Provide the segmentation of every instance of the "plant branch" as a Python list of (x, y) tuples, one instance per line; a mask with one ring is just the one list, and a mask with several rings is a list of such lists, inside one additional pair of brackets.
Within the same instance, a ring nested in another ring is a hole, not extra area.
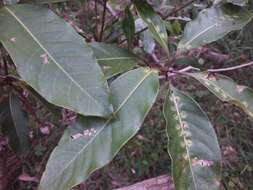
[(200, 69), (195, 67), (190, 66), (186, 67), (176, 72), (179, 73), (184, 73), (188, 71), (193, 70), (200, 71)]
[(18, 93), (18, 95), (24, 106), (27, 112), (32, 115), (34, 119), (38, 124), (42, 124), (43, 123), (39, 118), (36, 113), (36, 111), (33, 106), (28, 99), (24, 94), (23, 88), (17, 85), (16, 82), (19, 81), (15, 78), (11, 76), (6, 76), (0, 75), (0, 83), (1, 87), (3, 85), (10, 86), (14, 91)]
[(98, 9), (97, 5), (98, 7), (97, 3), (98, 5), (98, 0), (95, 0), (95, 20), (96, 24), (95, 29), (95, 33), (94, 37), (97, 41), (97, 39), (98, 35), (97, 37), (98, 33)]
[[(161, 18), (164, 20), (170, 17), (171, 16), (172, 16), (178, 12), (191, 4), (195, 1), (197, 0), (191, 0), (182, 5), (178, 8), (174, 10), (174, 11), (163, 17)], [(145, 31), (149, 28), (147, 27), (146, 27), (142, 29), (141, 30), (136, 32), (134, 35), (136, 36)], [(126, 41), (128, 40), (126, 39), (123, 40), (118, 43), (121, 44), (125, 42)]]
[(230, 71), (240, 69), (246, 67), (252, 66), (253, 64), (253, 62), (248, 63), (244, 64), (231, 67), (219, 69), (208, 69), (207, 71), (212, 73), (221, 72)]
[(24, 96), (23, 89), (21, 89), (18, 87), (14, 85), (11, 85), (15, 91), (19, 94), (19, 97), (23, 104), (26, 109), (27, 112), (32, 115), (35, 121), (36, 122), (40, 125), (44, 123), (39, 119), (39, 118), (36, 113), (36, 111), (33, 106), (25, 95)]
[(100, 34), (99, 41), (102, 41), (104, 29), (105, 23), (106, 14), (107, 6), (107, 0), (103, 0), (104, 4), (103, 7), (104, 5), (103, 10), (102, 22)]
[(5, 57), (3, 58), (4, 62), (4, 67), (5, 75), (8, 75), (8, 66), (6, 58)]
[(165, 20), (166, 19), (170, 17), (171, 16), (172, 16), (183, 9), (190, 5), (197, 0), (189, 0), (189, 1), (184, 4), (183, 4), (179, 7), (175, 9), (170, 13), (167, 15), (161, 18)]

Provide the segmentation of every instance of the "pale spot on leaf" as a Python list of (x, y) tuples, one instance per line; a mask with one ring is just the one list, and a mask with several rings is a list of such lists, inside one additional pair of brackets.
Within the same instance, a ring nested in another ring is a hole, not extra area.
[(42, 59), (42, 63), (44, 64), (48, 64), (49, 62), (49, 58), (47, 54), (45, 54), (47, 53), (43, 54), (40, 56)]
[(207, 160), (197, 159), (193, 159), (192, 161), (192, 165), (195, 166), (200, 165), (198, 166), (206, 167), (210, 167), (215, 163), (213, 161)]
[(106, 70), (112, 69), (112, 67), (110, 66), (103, 66), (103, 69)]
[(241, 85), (237, 85), (236, 87), (236, 91), (239, 93), (241, 93), (245, 90), (243, 89), (246, 89), (246, 87)]
[(211, 81), (217, 81), (218, 79), (216, 75), (212, 74), (207, 74), (205, 78)]
[(14, 43), (16, 42), (16, 38), (14, 37), (13, 37), (9, 40)]
[(185, 130), (190, 128), (189, 127), (187, 123), (185, 122), (183, 122), (182, 124), (182, 128)]
[(83, 136), (83, 134), (79, 133), (73, 135), (70, 137), (74, 140), (75, 140)]
[(92, 128), (91, 129), (87, 129), (83, 131), (83, 135), (85, 136), (89, 136), (90, 137), (94, 135), (97, 131), (96, 129)]

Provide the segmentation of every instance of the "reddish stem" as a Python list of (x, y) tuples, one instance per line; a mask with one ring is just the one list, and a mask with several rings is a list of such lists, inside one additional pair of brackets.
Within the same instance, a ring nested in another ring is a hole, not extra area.
[(251, 63), (248, 63), (236, 66), (226, 68), (218, 69), (209, 69), (208, 72), (216, 73), (217, 72), (222, 72), (235, 70), (240, 69), (246, 67), (252, 66), (253, 64), (253, 62), (249, 62)]

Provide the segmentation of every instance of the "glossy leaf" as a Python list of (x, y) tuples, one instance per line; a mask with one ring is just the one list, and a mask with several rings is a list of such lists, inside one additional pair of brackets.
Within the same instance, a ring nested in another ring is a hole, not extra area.
[(242, 6), (243, 6), (247, 5), (248, 1), (249, 0), (214, 0), (214, 5), (221, 3), (231, 3), (235, 5)]
[(217, 6), (206, 9), (200, 12), (196, 19), (190, 22), (185, 26), (184, 35), (178, 46), (179, 51), (184, 51), (199, 47), (217, 40), (223, 37), (230, 32), (235, 30), (239, 30), (244, 27), (247, 23), (251, 21), (253, 14), (247, 10), (241, 7), (230, 4), (226, 4)]
[(215, 77), (208, 77), (208, 74), (204, 73), (193, 73), (195, 74), (191, 74), (191, 76), (198, 80), (201, 83), (206, 87), (215, 95), (221, 100), (226, 102), (230, 102), (236, 105), (241, 107), (249, 116), (253, 117), (253, 90), (248, 87), (240, 85), (236, 83), (230, 78), (223, 75), (215, 74)]
[[(148, 30), (146, 30), (139, 34), (139, 36), (141, 43), (143, 47), (143, 49), (146, 53), (150, 54), (154, 53), (156, 45), (156, 44), (152, 36), (150, 31)], [(136, 32), (140, 31), (147, 27), (146, 23), (144, 23), (142, 19), (138, 18), (140, 19), (136, 19), (135, 24), (136, 29), (135, 33)]]
[(95, 42), (90, 44), (90, 45), (93, 50), (98, 62), (102, 67), (106, 78), (110, 78), (116, 75), (127, 71), (133, 68), (137, 65), (138, 61), (137, 57), (130, 53), (126, 49), (120, 48), (116, 45), (111, 44), (99, 43)]
[(78, 121), (76, 125), (68, 128), (60, 142), (51, 155), (41, 181), (39, 188), (39, 190), (56, 190), (54, 189), (68, 190), (72, 187), (80, 183), (88, 177), (91, 173), (109, 163), (124, 145), (137, 133), (147, 114), (151, 108), (157, 96), (159, 87), (159, 82), (157, 72), (147, 69), (140, 68), (126, 73), (112, 82), (111, 86), (113, 103), (115, 107), (115, 111), (114, 116), (105, 121), (99, 118), (79, 117)]
[(172, 172), (175, 186), (177, 190), (219, 190), (219, 183), (221, 175), (221, 155), (220, 150), (215, 132), (207, 116), (197, 103), (192, 98), (173, 88), (169, 93), (166, 99), (164, 107), (164, 114), (167, 124), (168, 146), (168, 150), (172, 160)]
[(20, 101), (16, 95), (11, 94), (8, 101), (5, 102), (0, 105), (1, 108), (0, 113), (0, 126), (2, 126), (2, 133), (8, 137), (8, 141), (11, 147), (15, 152), (19, 154), (23, 152), (27, 149), (29, 144), (28, 125), (28, 119), (26, 114), (23, 110), (21, 106), (21, 102)]
[(84, 115), (101, 116), (107, 116), (111, 114), (112, 110), (109, 101), (109, 90), (104, 76), (90, 48), (78, 34), (67, 24), (50, 10), (41, 6), (35, 5), (17, 5), (13, 6), (3, 7), (0, 11), (0, 39), (12, 58), (22, 79), (26, 82), (48, 101), (53, 104), (67, 108)]
[(163, 21), (158, 14), (156, 14), (152, 7), (144, 0), (132, 0), (139, 14), (142, 19), (147, 25), (153, 37), (162, 47), (169, 55), (168, 42), (168, 38), (167, 34), (166, 27)]
[(126, 37), (128, 42), (128, 46), (131, 47), (132, 44), (134, 39), (135, 31), (135, 21), (130, 9), (128, 5), (125, 10), (125, 16), (123, 21), (122, 22), (122, 28)]

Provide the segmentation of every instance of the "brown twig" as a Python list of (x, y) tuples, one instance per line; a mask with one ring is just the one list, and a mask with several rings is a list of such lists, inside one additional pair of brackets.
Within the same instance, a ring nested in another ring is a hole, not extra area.
[(5, 75), (8, 75), (9, 71), (8, 73), (8, 66), (6, 58), (3, 58), (4, 63), (4, 67)]
[[(161, 18), (164, 20), (171, 16), (172, 16), (178, 12), (191, 4), (195, 1), (197, 0), (191, 0), (182, 5), (178, 8), (173, 11), (167, 15)], [(147, 27), (146, 27), (142, 29), (141, 30), (136, 32), (134, 35), (136, 36), (145, 31), (149, 28)], [(128, 40), (126, 39), (123, 40), (118, 43), (121, 44), (125, 42), (126, 41)]]
[(28, 99), (24, 94), (23, 92), (23, 88), (22, 88), (15, 83), (18, 81), (16, 78), (9, 76), (4, 76), (0, 75), (0, 82), (1, 87), (3, 85), (9, 86), (17, 93), (25, 108), (27, 112), (28, 112), (33, 116), (35, 121), (39, 124), (41, 124), (43, 123), (39, 118), (36, 113), (35, 108), (34, 110), (33, 106)]
[(98, 0), (95, 0), (95, 16), (96, 26), (94, 38), (97, 40), (98, 38), (97, 39), (98, 29)]
[(19, 97), (23, 104), (26, 109), (27, 112), (32, 115), (34, 119), (39, 125), (43, 124), (43, 123), (37, 115), (35, 110), (33, 106), (28, 99), (23, 93), (23, 89), (13, 84), (11, 84), (11, 85), (16, 92), (17, 92)]
[(104, 29), (105, 23), (106, 14), (107, 6), (106, 8), (107, 2), (107, 0), (103, 0), (104, 5), (103, 6), (103, 12), (102, 21), (100, 34), (99, 41), (102, 41)]
[(184, 4), (183, 4), (179, 7), (175, 9), (170, 13), (162, 18), (163, 19), (165, 20), (166, 19), (171, 16), (175, 15), (176, 13), (180, 11), (186, 7), (190, 5), (197, 0), (189, 0), (189, 1)]

